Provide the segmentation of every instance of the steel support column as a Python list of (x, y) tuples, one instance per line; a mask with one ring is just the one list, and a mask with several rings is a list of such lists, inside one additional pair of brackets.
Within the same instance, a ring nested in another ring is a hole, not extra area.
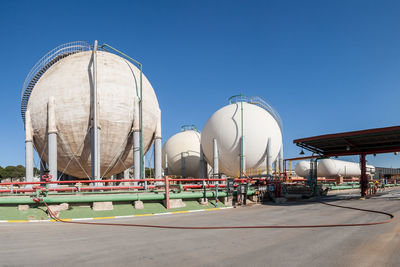
[[(125, 169), (127, 170), (124, 170), (123, 174), (123, 178), (124, 180), (128, 180), (130, 179), (129, 170), (130, 169)], [(124, 185), (129, 185), (129, 182), (124, 182)]]
[(361, 175), (360, 182), (361, 196), (364, 197), (367, 195), (368, 191), (368, 177), (366, 171), (366, 154), (364, 153), (363, 152), (360, 156)]
[[(141, 178), (141, 171), (140, 166), (141, 162), (140, 149), (140, 131), (138, 130), (134, 130), (133, 135), (133, 155), (134, 175), (134, 179), (137, 180)], [(138, 182), (134, 182), (134, 185), (137, 186)]]
[(167, 176), (168, 174), (168, 156), (169, 155), (165, 154), (165, 162), (164, 171), (164, 175)]
[[(58, 180), (57, 155), (57, 129), (56, 124), (55, 105), (55, 101), (54, 97), (50, 97), (49, 99), (48, 106), (48, 156), (49, 170), (49, 174), (53, 182)], [(50, 184), (51, 187), (55, 187), (57, 185), (53, 184)]]
[(161, 179), (162, 175), (162, 144), (161, 125), (161, 111), (159, 111), (159, 117), (156, 130), (154, 144), (154, 178), (157, 179)]
[(218, 146), (217, 141), (214, 137), (213, 142), (213, 178), (218, 178), (219, 174), (219, 163)]
[(207, 176), (207, 162), (206, 162), (204, 154), (201, 145), (200, 147), (200, 168), (199, 173), (200, 171), (199, 176), (202, 178), (206, 178)]
[(183, 151), (181, 154), (181, 174), (182, 178), (185, 178), (186, 177), (186, 173), (185, 160), (185, 154)]
[(273, 171), (272, 165), (273, 161), (272, 163), (271, 145), (271, 138), (268, 138), (268, 140), (266, 152), (266, 172), (268, 177), (272, 176), (272, 169)]
[(281, 148), (279, 152), (279, 159), (278, 157), (279, 161), (278, 163), (279, 167), (279, 173), (283, 173), (284, 172), (283, 163), (283, 142), (281, 145)]
[[(26, 170), (25, 175), (25, 181), (28, 182), (33, 182), (33, 167), (34, 169), (33, 162), (33, 136), (30, 112), (31, 111), (27, 110), (25, 116), (25, 166)], [(33, 185), (26, 185), (26, 187), (24, 188), (31, 189)]]

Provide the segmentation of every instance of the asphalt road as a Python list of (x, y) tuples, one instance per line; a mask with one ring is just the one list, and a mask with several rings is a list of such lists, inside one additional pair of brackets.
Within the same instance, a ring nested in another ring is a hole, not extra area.
[[(250, 229), (228, 230), (187, 230), (157, 229), (130, 227), (85, 225), (54, 223), (12, 223), (0, 224), (0, 266), (7, 266), (400, 266), (400, 200), (396, 197), (383, 197), (366, 200), (337, 200), (332, 203), (350, 206), (380, 210), (395, 213), (396, 219), (388, 224), (364, 227), (298, 229)], [(101, 220), (114, 223), (136, 223), (166, 225), (197, 226), (236, 225), (285, 225), (308, 224), (361, 223), (388, 219), (382, 215), (331, 207), (313, 202), (280, 204), (278, 205), (261, 205), (243, 208), (183, 214), (124, 219)]]

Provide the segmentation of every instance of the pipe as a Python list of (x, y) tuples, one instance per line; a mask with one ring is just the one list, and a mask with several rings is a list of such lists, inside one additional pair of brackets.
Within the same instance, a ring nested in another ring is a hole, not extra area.
[(97, 105), (97, 49), (98, 43), (96, 39), (94, 43), (93, 54), (93, 85), (92, 90), (93, 88), (92, 95), (92, 118), (91, 141), (91, 173), (92, 179), (97, 180), (100, 178), (100, 160), (99, 156), (100, 156), (98, 149), (99, 148), (98, 139), (99, 136), (98, 131)]
[[(240, 159), (240, 173), (239, 177), (242, 177), (246, 169), (245, 168), (245, 159), (244, 142), (244, 130), (243, 125), (244, 127), (243, 118), (243, 99), (241, 99), (241, 142)], [(243, 97), (242, 94), (241, 97)]]
[[(141, 169), (140, 165), (142, 161), (141, 162), (140, 145), (140, 123), (139, 104), (139, 100), (136, 96), (134, 99), (134, 108), (133, 131), (133, 157), (134, 175), (134, 179), (137, 180), (141, 178)], [(137, 185), (137, 182), (135, 182), (134, 185)]]
[[(97, 162), (96, 166), (99, 179), (101, 179), (101, 175), (100, 158), (100, 144), (101, 128), (99, 124), (98, 123), (97, 134)], [(98, 186), (102, 186), (104, 184), (100, 183), (95, 184)]]
[[(134, 169), (134, 178), (135, 180), (139, 180), (141, 178), (140, 171), (140, 164), (141, 160), (140, 153), (140, 131), (134, 131), (133, 134), (133, 147), (134, 145), (133, 151), (133, 155), (134, 163), (133, 161)], [(137, 183), (136, 181), (135, 186)]]
[[(146, 200), (165, 200), (165, 193), (143, 193), (141, 194), (135, 194), (113, 195), (85, 195), (54, 197), (44, 197), (43, 200), (47, 203), (74, 203), (97, 202), (104, 202), (108, 201), (119, 202), (127, 201)], [(200, 191), (198, 192), (194, 192), (170, 193), (169, 196), (170, 199), (198, 199), (204, 197), (204, 192)], [(19, 198), (13, 197), (8, 198), (0, 198), (0, 205), (9, 204), (33, 204), (35, 203), (32, 198), (28, 197), (23, 197)], [(210, 192), (206, 192), (206, 198), (215, 198), (217, 192), (213, 191), (208, 191)], [(217, 197), (226, 197), (228, 193), (224, 192), (219, 192)], [(254, 195), (255, 191), (249, 189), (247, 195)]]
[(242, 136), (241, 139), (241, 144), (242, 150), (240, 159), (241, 163), (241, 172), (240, 177), (243, 177), (245, 172), (246, 172), (246, 160), (245, 149), (245, 145), (244, 136)]
[(213, 178), (218, 178), (219, 174), (219, 164), (218, 147), (217, 141), (214, 137), (213, 142)]
[(48, 154), (49, 170), (49, 174), (51, 178), (52, 181), (57, 181), (58, 179), (57, 156), (57, 129), (56, 125), (55, 104), (55, 98), (52, 96), (49, 97), (48, 106)]
[[(25, 122), (26, 120), (25, 129), (25, 168), (26, 166), (25, 178), (26, 182), (33, 182), (33, 137), (31, 119), (29, 110), (27, 110), (25, 115), (26, 117)], [(27, 185), (26, 189), (27, 188), (32, 188), (32, 185)]]
[[(49, 183), (56, 184), (67, 184), (80, 183), (85, 184), (96, 182), (102, 183), (113, 182), (137, 182), (145, 180), (145, 181), (154, 182), (162, 182), (165, 180), (163, 179), (139, 179), (137, 180), (131, 179), (127, 180), (75, 180), (61, 181), (51, 182)], [(197, 178), (173, 179), (172, 179), (170, 177), (169, 181), (221, 181), (225, 181), (227, 180), (223, 178), (217, 179), (211, 179), (207, 178), (203, 179)], [(0, 186), (15, 185), (24, 185), (31, 184), (44, 185), (47, 183), (43, 181), (41, 182), (12, 182), (0, 183)], [(297, 179), (300, 180), (304, 180), (302, 177), (301, 179)], [(244, 180), (242, 179), (234, 179), (237, 180)]]

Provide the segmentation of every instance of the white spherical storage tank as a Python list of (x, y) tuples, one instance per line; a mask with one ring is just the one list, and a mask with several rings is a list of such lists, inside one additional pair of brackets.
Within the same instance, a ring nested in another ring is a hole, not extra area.
[[(340, 160), (330, 159), (323, 159), (317, 162), (317, 177), (357, 177), (361, 176), (361, 171), (360, 164), (358, 163)], [(310, 173), (310, 161), (300, 161), (295, 167), (295, 171), (297, 175), (303, 177), (307, 177)], [(375, 167), (371, 165), (366, 165), (367, 174), (375, 174)]]
[[(47, 139), (48, 117), (48, 104), (50, 98), (54, 99), (55, 126), (57, 131), (57, 162), (58, 170), (70, 175), (80, 178), (87, 178), (91, 172), (91, 139), (90, 134), (92, 111), (91, 94), (93, 85), (92, 60), (92, 51), (84, 51), (69, 55), (57, 61), (47, 69), (36, 83), (30, 95), (26, 110), (29, 111), (32, 128), (34, 145), (39, 155), (43, 160), (48, 161), (48, 143)], [(118, 55), (104, 51), (97, 51), (97, 109), (98, 125), (101, 130), (100, 137), (100, 175), (106, 177), (123, 172), (127, 168), (133, 165), (132, 133), (133, 121), (139, 111), (138, 106), (140, 71), (136, 66)], [(147, 151), (152, 144), (160, 117), (160, 111), (158, 101), (154, 91), (148, 79), (143, 74), (142, 79), (143, 102), (142, 106), (143, 118), (143, 152)]]
[(195, 130), (185, 130), (170, 137), (164, 145), (162, 151), (162, 159), (163, 165), (161, 166), (166, 166), (166, 158), (168, 163), (168, 175), (181, 175), (185, 177), (200, 177), (201, 160), (200, 151), (200, 139), (201, 137), (199, 132)]
[[(268, 140), (270, 140), (269, 150), (271, 162), (276, 160), (281, 149), (282, 143), (282, 135), (280, 125), (275, 117), (266, 109), (260, 106), (247, 101), (242, 100), (223, 107), (215, 112), (207, 121), (202, 131), (201, 138), (201, 144), (205, 158), (210, 165), (213, 166), (213, 140), (216, 140), (218, 148), (219, 168), (219, 172), (231, 176), (240, 176), (241, 152), (241, 145), (242, 129), (244, 138), (245, 170), (246, 173), (266, 170), (266, 161)], [(242, 104), (243, 106), (243, 115), (242, 112)]]

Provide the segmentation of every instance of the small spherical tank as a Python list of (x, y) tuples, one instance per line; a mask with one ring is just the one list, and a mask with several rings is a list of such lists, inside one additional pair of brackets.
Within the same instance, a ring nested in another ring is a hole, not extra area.
[(166, 159), (168, 163), (168, 175), (181, 175), (187, 177), (200, 177), (200, 167), (201, 163), (200, 152), (200, 139), (201, 137), (199, 132), (195, 130), (185, 130), (170, 137), (164, 145), (162, 151), (162, 158), (163, 166), (166, 166)]
[(212, 166), (213, 164), (213, 139), (216, 139), (218, 147), (219, 165), (219, 172), (231, 176), (239, 176), (240, 172), (241, 139), (242, 133), (242, 115), (241, 106), (243, 103), (243, 130), (246, 173), (258, 171), (262, 172), (266, 170), (266, 155), (268, 139), (271, 141), (270, 148), (271, 161), (275, 161), (281, 148), (282, 140), (282, 135), (280, 127), (276, 119), (265, 109), (257, 105), (246, 102), (237, 102), (223, 107), (214, 113), (206, 123), (202, 131), (201, 140), (201, 145), (207, 162)]
[[(44, 72), (34, 87), (29, 99), (27, 109), (30, 113), (35, 148), (42, 159), (48, 162), (47, 131), (48, 124), (47, 105), (50, 97), (54, 97), (57, 134), (58, 170), (70, 175), (81, 178), (87, 178), (91, 172), (91, 140), (90, 136), (91, 118), (91, 92), (93, 85), (92, 60), (92, 51), (87, 51), (70, 55), (57, 62)], [(128, 61), (115, 54), (102, 51), (97, 51), (97, 102), (98, 124), (100, 128), (100, 175), (107, 177), (121, 172), (133, 165), (132, 140), (132, 128), (135, 110), (139, 112), (134, 107), (140, 93), (140, 70)], [(143, 152), (147, 151), (151, 145), (160, 115), (159, 105), (154, 90), (148, 80), (143, 74)]]

